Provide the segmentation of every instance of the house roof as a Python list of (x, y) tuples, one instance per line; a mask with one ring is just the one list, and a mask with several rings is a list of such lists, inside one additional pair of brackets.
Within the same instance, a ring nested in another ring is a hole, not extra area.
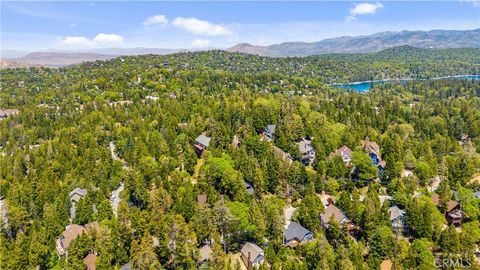
[(249, 242), (245, 243), (241, 249), (241, 254), (247, 258), (250, 251), (250, 261), (252, 262), (260, 255), (264, 256), (264, 252), (263, 249), (252, 243)]
[(478, 191), (473, 194), (475, 198), (480, 198), (480, 191)]
[(5, 115), (5, 116), (17, 114), (19, 113), (19, 110), (17, 109), (0, 109), (0, 115)]
[(122, 266), (119, 270), (132, 270), (131, 262), (128, 262), (128, 263)]
[(75, 224), (69, 224), (71, 225), (67, 225), (65, 230), (62, 235), (63, 238), (61, 239), (62, 245), (64, 249), (67, 249), (71, 242), (77, 238), (79, 236), (85, 231), (85, 227)]
[(266, 129), (266, 131), (272, 134), (275, 132), (276, 126), (277, 125), (267, 125), (265, 129)]
[(382, 160), (377, 164), (383, 168), (385, 168), (386, 164), (386, 161), (384, 160)]
[(208, 245), (203, 245), (199, 250), (199, 260), (200, 262), (208, 260), (210, 260), (212, 252), (212, 250), (210, 246)]
[[(87, 192), (87, 190), (86, 189), (82, 189), (82, 188), (77, 187), (69, 193), (69, 197), (72, 199), (73, 198), (78, 198), (79, 196), (82, 197), (86, 196)], [(76, 195), (78, 196), (75, 196)]]
[(349, 147), (344, 145), (344, 146), (341, 147), (335, 151), (335, 154), (337, 154), (342, 156), (347, 155), (347, 156), (351, 156), (352, 152), (353, 152)]
[(390, 220), (392, 221), (405, 214), (405, 212), (406, 211), (402, 210), (396, 206), (391, 206), (389, 210), (390, 216)]
[(305, 154), (313, 150), (313, 148), (311, 144), (311, 140), (303, 139), (298, 143), (298, 146), (300, 153)]
[(440, 198), (439, 194), (435, 193), (433, 193), (431, 198), (434, 204), (437, 205), (440, 203)]
[(204, 207), (206, 205), (207, 201), (207, 195), (205, 194), (201, 194), (197, 195), (197, 203), (200, 205), (198, 206)]
[(93, 253), (89, 253), (84, 259), (86, 265), (86, 269), (89, 270), (95, 270), (95, 263), (97, 256)]
[(447, 202), (447, 212), (449, 212), (456, 208), (459, 204), (457, 201), (451, 200)]
[(285, 241), (288, 242), (294, 239), (297, 239), (301, 241), (306, 235), (311, 233), (311, 232), (299, 224), (295, 222), (290, 222), (290, 223), (284, 233)]
[(255, 193), (254, 189), (248, 182), (244, 181), (243, 180), (245, 188), (247, 193), (250, 195), (256, 194)]
[(334, 220), (340, 224), (347, 221), (348, 222), (349, 220), (347, 216), (338, 208), (334, 205), (333, 204), (329, 204), (326, 209), (325, 212), (326, 213), (320, 213), (320, 217), (324, 223), (329, 223), (332, 217)]
[(393, 265), (391, 260), (389, 259), (382, 261), (381, 265), (380, 266), (380, 270), (391, 270)]
[(210, 146), (209, 145), (209, 141), (210, 143), (211, 138), (206, 136), (202, 134), (198, 136), (195, 141), (205, 146), (206, 147)]

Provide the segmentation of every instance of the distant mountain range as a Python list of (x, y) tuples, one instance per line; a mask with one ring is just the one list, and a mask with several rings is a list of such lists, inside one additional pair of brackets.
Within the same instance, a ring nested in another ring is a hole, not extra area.
[[(317, 42), (288, 42), (266, 46), (258, 46), (245, 43), (237, 44), (226, 51), (276, 57), (297, 56), (304, 56), (333, 53), (361, 53), (376, 52), (391, 48), (405, 45), (420, 48), (480, 48), (480, 29), (472, 30), (448, 30), (414, 31), (384, 32), (366, 36), (348, 37), (342, 37), (327, 39)], [(42, 52), (31, 52), (12, 50), (1, 50), (0, 68), (8, 68), (32, 66), (40, 66), (59, 67), (89, 61), (104, 60), (123, 55), (168, 54), (194, 50), (180, 49), (140, 48), (107, 48), (77, 51), (63, 51), (49, 50)]]
[(303, 56), (332, 53), (360, 53), (377, 52), (388, 48), (407, 45), (420, 48), (480, 48), (480, 28), (473, 30), (447, 30), (415, 31), (383, 32), (371, 35), (352, 37), (347, 36), (322, 40), (318, 42), (288, 42), (266, 46), (258, 46), (245, 43), (238, 44), (232, 47), (227, 49), (227, 51), (261, 55), (264, 56), (281, 57), (292, 56)]

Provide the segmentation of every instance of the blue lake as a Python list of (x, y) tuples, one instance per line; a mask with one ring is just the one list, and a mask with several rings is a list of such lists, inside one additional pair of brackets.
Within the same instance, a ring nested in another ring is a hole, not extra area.
[(406, 83), (410, 81), (434, 80), (449, 79), (459, 79), (476, 80), (480, 80), (480, 75), (461, 75), (457, 76), (451, 76), (441, 77), (429, 79), (412, 79), (390, 80), (384, 80), (368, 81), (340, 84), (342, 83), (331, 84), (329, 85), (338, 88), (342, 88), (346, 90), (352, 90), (360, 92), (364, 92), (369, 91), (372, 86), (374, 85), (388, 83)]

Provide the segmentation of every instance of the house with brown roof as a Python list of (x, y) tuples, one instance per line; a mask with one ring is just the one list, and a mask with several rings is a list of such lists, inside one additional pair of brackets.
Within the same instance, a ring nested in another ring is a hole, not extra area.
[(93, 233), (98, 231), (99, 225), (96, 221), (87, 224), (83, 226), (75, 224), (70, 224), (66, 226), (65, 230), (62, 234), (56, 241), (56, 251), (59, 256), (64, 256), (66, 253), (69, 246), (76, 238), (84, 233)]
[(96, 261), (97, 257), (96, 254), (92, 253), (89, 253), (84, 259), (84, 261), (86, 266), (86, 270), (95, 270), (96, 268)]
[(333, 204), (329, 204), (326, 208), (324, 213), (320, 213), (319, 217), (320, 219), (321, 224), (324, 228), (328, 228), (331, 221), (331, 220), (335, 220), (337, 223), (341, 225), (346, 224), (352, 224), (351, 220), (345, 215), (345, 213), (338, 208)]
[(197, 201), (198, 205), (202, 208), (206, 206), (207, 202), (207, 195), (205, 194), (200, 194), (198, 195), (197, 196)]
[[(460, 206), (460, 203), (454, 200), (449, 200), (446, 205), (445, 211), (444, 213), (447, 220), (449, 224), (454, 224), (452, 225), (457, 226), (461, 224), (463, 220), (464, 216)], [(433, 202), (436, 206), (440, 206), (440, 198), (439, 194), (435, 193), (433, 193), (431, 198)]]

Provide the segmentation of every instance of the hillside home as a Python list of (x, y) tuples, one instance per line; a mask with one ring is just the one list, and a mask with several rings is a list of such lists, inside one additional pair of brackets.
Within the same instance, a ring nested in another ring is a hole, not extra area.
[(205, 149), (209, 146), (209, 141), (210, 143), (211, 138), (201, 134), (195, 140), (195, 144), (194, 142), (195, 149), (198, 155), (201, 155)]
[(263, 134), (265, 138), (269, 141), (274, 139), (275, 129), (276, 129), (276, 125), (267, 125), (264, 130)]
[(405, 216), (405, 211), (400, 209), (396, 206), (393, 206), (389, 208), (390, 222), (391, 220), (392, 230), (395, 232), (400, 233), (404, 230), (406, 225)]
[(83, 198), (87, 195), (87, 190), (78, 187), (69, 193), (69, 195), (71, 203), (70, 212), (70, 217), (72, 221), (75, 217), (76, 208), (76, 204)]
[[(460, 206), (460, 203), (454, 200), (449, 200), (446, 204), (446, 205), (444, 213), (447, 220), (449, 224), (454, 224), (452, 225), (457, 226), (461, 224), (463, 220), (464, 216)], [(436, 206), (440, 206), (440, 198), (439, 194), (435, 193), (433, 193), (431, 198), (433, 202)]]
[(344, 145), (331, 154), (332, 155), (337, 155), (341, 156), (346, 166), (350, 166), (351, 162), (352, 156), (353, 151), (348, 147)]
[(298, 143), (298, 147), (300, 154), (301, 152), (301, 157), (300, 159), (303, 164), (307, 166), (307, 165), (311, 165), (314, 162), (315, 158), (315, 150), (312, 145), (311, 142), (311, 140), (303, 139)]
[(241, 257), (243, 261), (249, 270), (254, 269), (252, 268), (257, 268), (265, 262), (265, 258), (263, 249), (252, 243), (248, 242), (242, 246), (240, 253), (241, 251)]
[(302, 244), (307, 243), (313, 240), (313, 233), (308, 230), (299, 224), (295, 222), (290, 222), (284, 233), (283, 245), (286, 246), (294, 248), (295, 247)]
[(84, 233), (92, 233), (98, 231), (99, 226), (98, 222), (94, 221), (83, 226), (75, 224), (71, 224), (66, 226), (65, 230), (62, 234), (56, 241), (56, 251), (59, 256), (65, 256), (67, 249), (73, 240)]
[(349, 225), (352, 224), (350, 219), (345, 215), (343, 211), (342, 211), (333, 204), (329, 204), (326, 208), (324, 213), (320, 213), (319, 217), (320, 219), (321, 224), (324, 228), (328, 228), (330, 223), (332, 219), (336, 221), (337, 223), (341, 225), (345, 224)]
[(0, 119), (8, 118), (8, 117), (12, 115), (16, 115), (19, 114), (19, 110), (17, 109), (0, 109)]
[(244, 181), (243, 180), (245, 188), (245, 189), (247, 193), (247, 194), (252, 195), (256, 194), (255, 193), (255, 191), (252, 185), (251, 186), (248, 182)]

